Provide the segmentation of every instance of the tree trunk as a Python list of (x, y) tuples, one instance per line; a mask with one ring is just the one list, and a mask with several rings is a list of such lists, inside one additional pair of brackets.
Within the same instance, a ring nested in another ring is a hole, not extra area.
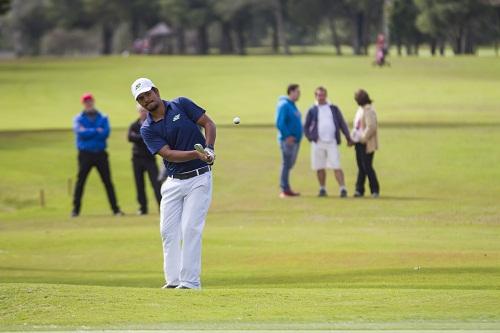
[(134, 16), (131, 22), (130, 27), (130, 32), (133, 40), (137, 39), (139, 37), (140, 31), (140, 23), (137, 17)]
[(287, 38), (286, 28), (286, 24), (283, 13), (283, 7), (282, 0), (274, 0), (274, 12), (277, 28), (278, 34), (278, 38), (280, 43), (283, 48), (284, 54), (288, 54), (287, 55), (291, 54), (288, 43)]
[(391, 9), (393, 2), (393, 0), (385, 0), (383, 1), (382, 14), (382, 31), (384, 35), (387, 49), (389, 50), (391, 42), (390, 30), (389, 26), (390, 22), (390, 15)]
[(361, 55), (362, 53), (363, 40), (364, 18), (364, 13), (362, 12), (357, 12), (354, 18), (355, 28), (355, 34), (353, 40), (353, 50), (355, 55)]
[(402, 56), (402, 44), (400, 40), (398, 38), (396, 45), (397, 43), (397, 52), (398, 56)]
[(14, 43), (14, 52), (16, 56), (16, 57), (20, 57), (25, 56), (26, 52), (23, 41), (23, 36), (21, 31), (17, 29), (13, 31), (12, 36)]
[(405, 45), (406, 51), (407, 56), (409, 56), (413, 55), (412, 48), (411, 44), (408, 41)]
[(445, 56), (445, 42), (442, 38), (439, 42), (439, 52), (440, 56)]
[(102, 49), (101, 54), (105, 55), (109, 55), (112, 53), (113, 35), (113, 29), (110, 23), (108, 22), (107, 22), (103, 24), (102, 29)]
[(276, 21), (273, 21), (272, 28), (272, 49), (275, 54), (279, 53), (279, 37), (277, 25)]
[(236, 27), (236, 31), (237, 45), (239, 55), (246, 55), (246, 41), (244, 25), (241, 23), (237, 23)]
[(180, 54), (185, 54), (186, 52), (186, 48), (185, 31), (184, 27), (180, 26), (176, 28), (177, 52)]
[(339, 37), (337, 33), (337, 30), (335, 25), (335, 21), (332, 15), (330, 13), (329, 18), (329, 24), (332, 36), (332, 40), (333, 46), (334, 46), (336, 51), (336, 55), (342, 55), (341, 46)]
[(366, 15), (364, 13), (364, 26), (362, 32), (363, 52), (364, 55), (368, 55), (369, 54), (370, 38), (370, 25), (371, 24), (367, 23)]
[(437, 40), (434, 38), (433, 37), (430, 41), (430, 47), (431, 55), (434, 56), (436, 55), (437, 44)]
[(202, 55), (207, 55), (209, 50), (208, 39), (207, 29), (206, 25), (203, 25), (197, 28), (197, 54)]
[(500, 22), (500, 6), (498, 6), (496, 10), (497, 18), (497, 34), (495, 38), (495, 53), (497, 57), (499, 54), (499, 48)]
[(454, 53), (457, 55), (459, 55), (463, 54), (463, 44), (464, 46), (463, 39), (464, 37), (463, 28), (464, 27), (460, 26), (458, 32), (458, 34), (455, 39)]
[(221, 54), (229, 54), (234, 53), (234, 49), (232, 40), (231, 35), (231, 24), (228, 22), (221, 22), (221, 40), (219, 49)]
[(471, 55), (475, 54), (475, 46), (474, 37), (472, 31), (470, 27), (469, 26), (466, 30), (466, 32), (464, 40), (464, 54), (467, 54)]

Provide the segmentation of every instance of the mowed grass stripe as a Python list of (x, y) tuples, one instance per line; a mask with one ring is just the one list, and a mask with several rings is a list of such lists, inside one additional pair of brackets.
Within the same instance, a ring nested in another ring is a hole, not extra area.
[[(138, 325), (152, 328), (158, 325), (189, 328), (212, 328), (222, 325), (227, 328), (252, 327), (252, 323), (263, 329), (268, 324), (279, 324), (283, 328), (299, 325), (314, 328), (314, 323), (322, 323), (323, 327), (336, 327), (336, 323), (356, 323), (352, 327), (369, 328), (372, 323), (389, 323), (399, 322), (402, 328), (410, 328), (425, 325), (426, 319), (430, 321), (427, 325), (443, 323), (447, 328), (461, 328), (463, 323), (472, 322), (490, 324), (498, 320), (498, 303), (500, 299), (500, 291), (401, 290), (395, 289), (325, 289), (321, 290), (302, 288), (214, 290), (194, 291), (174, 291), (157, 289), (52, 285), (3, 284), (0, 288), (2, 296), (2, 322), (15, 326), (20, 325), (27, 329), (40, 325), (58, 328), (83, 326), (87, 327), (116, 328)], [(483, 310), (479, 317), (474, 310), (479, 306)], [(442, 306), (442, 300), (447, 300), (446, 307)]]

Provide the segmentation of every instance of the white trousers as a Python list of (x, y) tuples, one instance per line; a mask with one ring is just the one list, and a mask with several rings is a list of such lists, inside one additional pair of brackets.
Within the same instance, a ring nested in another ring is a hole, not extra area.
[(212, 176), (211, 171), (198, 176), (184, 180), (169, 178), (163, 183), (161, 190), (162, 197), (160, 207), (160, 229), (163, 246), (165, 280), (168, 285), (179, 285), (195, 289), (201, 288), (200, 278), (201, 266), (201, 250), (202, 236), (206, 215), (211, 202), (212, 192)]

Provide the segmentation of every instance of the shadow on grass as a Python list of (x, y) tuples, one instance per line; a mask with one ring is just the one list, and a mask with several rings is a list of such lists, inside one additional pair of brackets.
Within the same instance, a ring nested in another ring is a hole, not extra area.
[[(205, 288), (288, 288), (292, 287), (305, 288), (342, 288), (411, 289), (446, 289), (469, 290), (500, 290), (500, 283), (491, 283), (491, 281), (500, 281), (500, 267), (473, 267), (447, 268), (434, 267), (436, 268), (359, 270), (345, 272), (319, 273), (314, 272), (299, 274), (292, 272), (288, 274), (250, 274), (243, 276), (233, 275), (209, 276), (202, 279)], [(77, 270), (0, 267), (1, 276), (0, 283), (38, 283), (131, 287), (157, 288), (163, 286), (163, 274), (161, 270), (156, 271), (110, 270)], [(478, 280), (478, 274), (484, 279)]]

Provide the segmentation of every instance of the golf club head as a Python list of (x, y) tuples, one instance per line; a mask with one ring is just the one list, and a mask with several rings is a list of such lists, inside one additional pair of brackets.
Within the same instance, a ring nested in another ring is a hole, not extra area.
[(200, 153), (205, 154), (207, 153), (204, 150), (203, 146), (200, 144), (198, 143), (194, 145), (194, 149)]

